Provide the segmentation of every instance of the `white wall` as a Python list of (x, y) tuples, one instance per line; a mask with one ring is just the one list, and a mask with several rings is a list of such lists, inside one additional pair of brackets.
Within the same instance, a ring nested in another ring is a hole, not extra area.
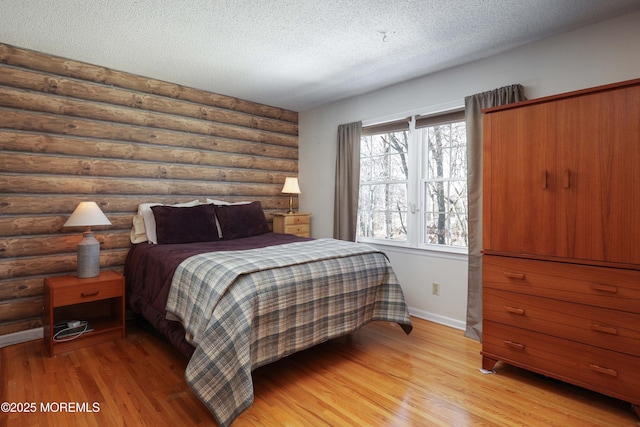
[[(403, 113), (425, 113), (441, 110), (443, 106), (462, 105), (465, 96), (516, 83), (522, 84), (529, 99), (631, 79), (640, 78), (640, 13), (633, 13), (537, 42), (485, 59), (300, 113), (299, 118), (299, 173), (302, 193), (300, 197), (301, 211), (312, 212), (312, 233), (314, 237), (331, 237), (333, 228), (333, 196), (337, 125), (356, 121), (403, 117)], [(413, 314), (456, 327), (462, 328), (465, 322), (467, 289), (466, 258), (445, 258), (385, 247), (403, 287), (407, 302)], [(434, 281), (441, 284), (440, 296), (431, 296), (431, 285)]]

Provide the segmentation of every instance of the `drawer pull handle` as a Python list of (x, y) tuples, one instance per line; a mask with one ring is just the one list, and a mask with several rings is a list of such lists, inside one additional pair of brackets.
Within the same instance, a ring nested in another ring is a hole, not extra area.
[(604, 292), (613, 293), (617, 293), (618, 291), (618, 287), (609, 285), (597, 284), (592, 284), (591, 287), (592, 290)]
[(602, 367), (598, 365), (592, 364), (590, 364), (589, 367), (591, 370), (604, 374), (612, 376), (617, 377), (618, 373), (615, 370), (607, 368)]
[(99, 290), (94, 291), (96, 292), (90, 293), (86, 293), (82, 292), (81, 295), (81, 297), (91, 297), (95, 296), (99, 294)]
[(508, 278), (514, 279), (523, 280), (525, 279), (525, 275), (521, 273), (504, 272), (504, 275)]
[(617, 335), (618, 333), (618, 329), (613, 327), (609, 327), (596, 324), (591, 324), (591, 329), (598, 332), (609, 333), (607, 334)]
[(543, 190), (548, 188), (548, 175), (546, 169), (542, 174), (542, 188)]
[(518, 308), (507, 306), (505, 306), (506, 311), (510, 313), (520, 315), (524, 315), (525, 311), (526, 310)]
[(505, 340), (504, 343), (509, 347), (519, 351), (524, 351), (525, 347), (523, 344), (518, 343), (507, 340)]

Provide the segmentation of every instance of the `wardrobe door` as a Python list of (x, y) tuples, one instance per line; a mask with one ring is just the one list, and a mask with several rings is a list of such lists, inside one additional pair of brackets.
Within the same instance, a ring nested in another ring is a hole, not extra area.
[(558, 101), (558, 160), (556, 174), (561, 177), (557, 238), (558, 256), (580, 259), (620, 263), (640, 263), (640, 154), (640, 87), (636, 86), (591, 94)]
[(499, 111), (485, 115), (484, 127), (484, 146), (483, 159), (484, 165), (483, 212), (484, 218), (483, 239), (484, 249), (502, 252), (548, 255), (555, 255), (556, 195), (557, 189), (555, 135), (555, 103), (546, 103)]

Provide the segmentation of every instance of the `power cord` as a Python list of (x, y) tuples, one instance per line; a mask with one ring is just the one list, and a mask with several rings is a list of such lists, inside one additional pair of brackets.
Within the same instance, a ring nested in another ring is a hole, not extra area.
[(61, 342), (70, 341), (75, 339), (92, 330), (93, 330), (90, 325), (87, 321), (66, 321), (54, 324), (54, 329), (55, 333), (53, 337), (53, 342)]

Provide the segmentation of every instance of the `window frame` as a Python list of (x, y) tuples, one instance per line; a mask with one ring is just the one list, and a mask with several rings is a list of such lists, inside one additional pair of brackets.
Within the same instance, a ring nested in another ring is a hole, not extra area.
[[(432, 244), (424, 242), (425, 230), (426, 225), (424, 209), (425, 203), (423, 191), (422, 160), (424, 144), (420, 140), (419, 129), (435, 124), (448, 123), (464, 120), (464, 108), (456, 103), (445, 109), (429, 114), (412, 114), (406, 119), (381, 121), (363, 126), (363, 136), (388, 132), (400, 123), (408, 123), (408, 144), (407, 157), (409, 172), (407, 182), (407, 240), (401, 241), (359, 236), (359, 227), (356, 234), (356, 241), (371, 244), (392, 246), (422, 251), (431, 251), (446, 256), (450, 255), (456, 257), (468, 254), (468, 246), (456, 246), (440, 244)], [(360, 219), (360, 212), (358, 208), (358, 222)]]

